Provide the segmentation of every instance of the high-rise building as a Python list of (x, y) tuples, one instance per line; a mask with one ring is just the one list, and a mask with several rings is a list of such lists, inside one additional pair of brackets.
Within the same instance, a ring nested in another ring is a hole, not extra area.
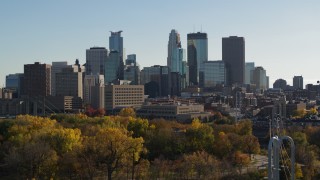
[(225, 63), (222, 61), (208, 61), (204, 63), (204, 79), (203, 77), (204, 83), (203, 81), (204, 87), (213, 87), (217, 85), (218, 84), (225, 84), (226, 80), (226, 76)]
[(182, 64), (182, 72), (181, 83), (181, 87), (182, 89), (186, 88), (189, 84), (189, 70), (188, 63), (185, 61), (183, 61)]
[(181, 46), (180, 35), (177, 31), (173, 29), (169, 35), (168, 48), (167, 66), (169, 67), (171, 72), (177, 72), (181, 73), (182, 69), (183, 52), (180, 52)]
[(303, 77), (301, 76), (294, 76), (293, 79), (293, 88), (296, 89), (303, 89)]
[(84, 103), (92, 105), (93, 103), (93, 99), (96, 99), (95, 96), (100, 95), (93, 92), (93, 87), (97, 87), (95, 86), (102, 87), (100, 86), (104, 87), (104, 75), (100, 75), (96, 74), (97, 75), (85, 75), (83, 86), (84, 86), (84, 91), (83, 95)]
[(51, 73), (51, 95), (54, 96), (56, 95), (56, 74), (62, 72), (62, 69), (68, 67), (68, 62), (66, 61), (63, 61), (59, 62), (52, 62)]
[(244, 84), (245, 80), (245, 41), (243, 37), (232, 36), (228, 37), (222, 38), (222, 60), (226, 63), (227, 73), (227, 85), (230, 86), (233, 84)]
[(122, 31), (114, 32), (111, 31), (111, 36), (109, 38), (109, 50), (111, 51), (115, 51), (119, 52), (120, 56), (123, 57), (123, 37), (121, 37), (121, 35)]
[(111, 51), (105, 63), (105, 84), (109, 84), (113, 82), (113, 81), (122, 80), (123, 80), (123, 69), (124, 67), (122, 59), (121, 61), (120, 53), (117, 51)]
[(24, 88), (23, 93), (24, 95), (33, 96), (47, 96), (51, 95), (51, 65), (47, 64), (41, 64), (38, 62), (33, 63), (35, 64), (25, 64), (24, 67)]
[(262, 67), (256, 67), (253, 72), (253, 81), (256, 86), (256, 90), (260, 92), (262, 90), (266, 90), (268, 87), (267, 82), (268, 84), (268, 79), (266, 75), (266, 70)]
[[(123, 46), (123, 37), (121, 37), (121, 35), (122, 31), (114, 32), (111, 31), (111, 35), (109, 38), (109, 43), (110, 55), (112, 51), (113, 52), (118, 52), (118, 58), (120, 62), (116, 62), (120, 65), (119, 66), (117, 70), (117, 79), (123, 80), (125, 78), (123, 77), (124, 71), (124, 60), (125, 54)], [(106, 68), (109, 68), (107, 65)], [(105, 79), (107, 79), (106, 76)]]
[(134, 85), (139, 85), (140, 83), (140, 69), (139, 65), (136, 61), (136, 55), (134, 54), (130, 54), (129, 56), (128, 54), (126, 61), (124, 69), (124, 80), (132, 81), (131, 82), (131, 84)]
[(144, 67), (141, 71), (140, 75), (141, 79), (141, 84), (146, 86), (145, 87), (145, 94), (149, 95), (149, 97), (157, 97), (166, 96), (170, 94), (170, 89), (172, 89), (168, 86), (172, 84), (169, 82), (170, 74), (169, 68), (166, 66), (155, 65), (155, 66), (148, 67)]
[(56, 73), (56, 96), (70, 96), (83, 98), (83, 81), (82, 83), (83, 77), (83, 69), (77, 65), (73, 65), (62, 69), (62, 72)]
[(252, 84), (253, 82), (253, 71), (255, 67), (255, 66), (254, 62), (246, 62), (245, 65), (245, 84)]
[(199, 85), (200, 76), (203, 67), (203, 63), (208, 60), (208, 42), (207, 35), (208, 34), (199, 32), (197, 33), (191, 33), (187, 35), (188, 45), (187, 49), (189, 72), (189, 79), (190, 85)]
[(10, 74), (6, 76), (6, 89), (10, 89), (12, 93), (12, 97), (14, 98), (18, 98), (20, 96), (23, 82), (22, 82), (21, 78), (25, 75), (22, 73), (17, 73), (15, 74)]
[(92, 75), (100, 74), (104, 75), (105, 73), (105, 63), (108, 57), (108, 51), (106, 48), (102, 47), (93, 47), (91, 48), (86, 50), (86, 73), (87, 75), (94, 74)]

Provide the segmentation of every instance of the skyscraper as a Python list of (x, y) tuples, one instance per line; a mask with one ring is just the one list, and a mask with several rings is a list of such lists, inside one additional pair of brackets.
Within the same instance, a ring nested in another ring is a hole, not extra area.
[(86, 74), (89, 75), (93, 74), (94, 75), (100, 74), (104, 75), (105, 71), (105, 63), (107, 59), (108, 55), (108, 51), (106, 48), (102, 47), (93, 47), (91, 48), (86, 50)]
[(24, 95), (33, 96), (46, 96), (51, 95), (51, 65), (47, 64), (41, 64), (38, 62), (33, 63), (35, 64), (25, 64), (24, 67), (24, 88), (23, 93)]
[(121, 35), (122, 31), (114, 32), (111, 31), (111, 36), (109, 38), (109, 50), (112, 51), (117, 51), (119, 52), (121, 57), (123, 57), (123, 37), (121, 37)]
[[(123, 77), (124, 71), (124, 54), (123, 41), (123, 37), (121, 37), (121, 35), (122, 31), (114, 32), (111, 31), (111, 35), (109, 38), (109, 45), (110, 55), (117, 52), (118, 52), (118, 58), (117, 58), (119, 62), (115, 62), (114, 56), (113, 58), (113, 66), (109, 67), (108, 65), (104, 66), (107, 68), (115, 67), (114, 65), (118, 63), (117, 67), (118, 66), (116, 70), (117, 72), (117, 79), (122, 80), (125, 78)], [(109, 82), (109, 77), (105, 77), (106, 82)], [(108, 71), (114, 71), (109, 69), (108, 69)], [(111, 63), (110, 61), (107, 63)], [(108, 58), (109, 60), (111, 59), (109, 58)], [(111, 53), (112, 51), (113, 53)]]
[(243, 37), (232, 36), (228, 37), (222, 38), (222, 60), (226, 63), (227, 71), (227, 85), (231, 86), (233, 84), (244, 84), (245, 80), (245, 41)]
[(68, 62), (66, 61), (63, 61), (59, 62), (52, 62), (51, 73), (51, 95), (54, 96), (56, 95), (56, 74), (62, 72), (62, 69), (68, 67)]
[(303, 89), (303, 77), (301, 76), (294, 76), (293, 79), (293, 88), (296, 89)]
[[(116, 80), (122, 80), (123, 74), (123, 61), (120, 60), (120, 53), (117, 51), (111, 51), (106, 61), (105, 66), (105, 84), (109, 84)], [(121, 64), (122, 62), (122, 66)], [(122, 72), (122, 76), (121, 74)]]
[(255, 66), (254, 62), (246, 62), (245, 65), (245, 84), (252, 84), (253, 78), (253, 71), (255, 67)]
[(56, 74), (56, 96), (71, 96), (83, 98), (83, 73), (83, 69), (82, 69), (77, 65), (72, 65), (65, 68), (63, 68), (61, 72), (57, 73)]
[(203, 81), (204, 87), (213, 87), (217, 85), (218, 84), (225, 84), (226, 78), (225, 64), (224, 62), (220, 60), (221, 61), (208, 61), (204, 63), (204, 79), (203, 77), (204, 83)]
[(266, 90), (268, 87), (267, 82), (268, 84), (268, 77), (266, 75), (266, 70), (262, 67), (256, 67), (253, 72), (253, 81), (255, 85), (256, 83), (256, 90), (260, 92), (262, 90)]
[(177, 72), (181, 73), (182, 71), (182, 60), (183, 56), (180, 56), (181, 43), (180, 39), (180, 35), (177, 31), (173, 29), (170, 34), (169, 37), (168, 46), (168, 50), (167, 65), (170, 69), (171, 72)]
[(124, 80), (127, 80), (131, 81), (131, 85), (139, 85), (140, 83), (140, 69), (139, 65), (136, 61), (136, 54), (130, 54), (129, 56), (128, 54), (126, 61), (124, 69)]
[(190, 85), (199, 85), (200, 76), (203, 66), (202, 66), (204, 62), (208, 60), (208, 45), (207, 34), (205, 33), (198, 32), (196, 33), (191, 33), (187, 35), (188, 44), (187, 51), (189, 71), (189, 77)]

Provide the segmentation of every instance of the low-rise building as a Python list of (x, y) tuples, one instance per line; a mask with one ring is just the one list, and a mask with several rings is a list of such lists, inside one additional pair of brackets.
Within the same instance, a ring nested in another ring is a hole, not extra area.
[(112, 110), (117, 108), (132, 107), (137, 108), (135, 107), (140, 107), (144, 102), (144, 86), (142, 85), (106, 85), (105, 88), (105, 109), (108, 110)]

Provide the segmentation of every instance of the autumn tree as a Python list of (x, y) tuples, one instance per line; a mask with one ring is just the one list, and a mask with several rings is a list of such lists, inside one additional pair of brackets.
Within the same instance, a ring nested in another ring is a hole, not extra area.
[(134, 109), (132, 108), (125, 108), (121, 109), (121, 110), (119, 114), (120, 116), (127, 117), (136, 117), (136, 114)]
[(243, 150), (244, 152), (249, 154), (249, 155), (251, 161), (251, 155), (254, 154), (258, 154), (260, 151), (260, 145), (257, 137), (256, 137), (252, 135), (246, 135), (244, 136), (243, 137)]
[(96, 157), (91, 158), (91, 161), (97, 161), (94, 163), (100, 164), (106, 167), (107, 175), (108, 179), (111, 180), (112, 178), (112, 173), (120, 167), (121, 167), (124, 161), (129, 158), (133, 155), (134, 159), (138, 159), (143, 148), (143, 138), (135, 138), (131, 137), (129, 132), (122, 128), (102, 128), (98, 130), (95, 136), (85, 138), (85, 142), (82, 144), (84, 145), (82, 157), (86, 158), (87, 153), (93, 153)]
[(209, 125), (203, 124), (197, 119), (194, 119), (192, 123), (190, 129), (189, 127), (186, 131), (187, 147), (187, 151), (190, 152), (200, 151), (204, 150), (209, 151), (211, 150), (213, 146), (214, 140), (213, 130)]

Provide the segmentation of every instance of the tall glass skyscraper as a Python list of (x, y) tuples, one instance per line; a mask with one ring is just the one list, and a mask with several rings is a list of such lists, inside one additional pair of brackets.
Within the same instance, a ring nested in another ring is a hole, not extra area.
[(243, 37), (232, 36), (228, 37), (222, 38), (222, 60), (226, 63), (227, 71), (227, 85), (231, 86), (233, 84), (244, 84), (245, 80), (245, 41)]
[[(111, 51), (105, 63), (105, 84), (109, 84), (111, 83), (115, 80), (121, 80), (120, 74), (121, 72), (121, 68), (123, 68), (123, 64), (121, 67), (120, 54), (118, 51)], [(123, 70), (122, 71), (123, 73)]]
[(177, 31), (173, 29), (170, 34), (169, 37), (168, 46), (168, 50), (167, 65), (170, 69), (171, 72), (179, 72), (181, 75), (182, 71), (183, 50), (181, 47), (180, 35)]
[(189, 75), (189, 79), (190, 85), (199, 85), (200, 79), (200, 75), (203, 67), (203, 63), (207, 61), (208, 61), (208, 43), (207, 34), (205, 33), (198, 32), (196, 33), (191, 33), (187, 35), (188, 45), (187, 51), (188, 57)]
[(253, 72), (255, 68), (255, 63), (253, 62), (246, 62), (245, 65), (245, 84), (252, 84), (253, 82)]
[[(111, 31), (111, 35), (109, 38), (109, 46), (110, 52), (113, 52), (113, 56), (115, 52), (118, 52), (118, 56), (117, 60), (115, 58), (114, 60), (115, 56), (111, 58), (109, 58), (109, 60), (112, 59), (112, 62), (108, 62), (110, 66), (110, 63), (114, 65), (109, 67), (108, 65), (105, 66), (106, 70), (107, 71), (111, 72), (112, 71), (117, 71), (117, 78), (115, 79), (123, 80), (124, 78), (124, 54), (123, 41), (123, 37), (121, 37), (121, 35), (122, 31), (114, 32)], [(112, 76), (108, 76), (110, 77), (105, 77), (106, 82), (108, 82)], [(109, 69), (110, 68), (114, 68), (115, 66), (116, 63), (118, 65), (117, 69)], [(114, 62), (117, 61), (120, 61), (118, 62)], [(108, 72), (104, 73), (107, 74), (107, 73)], [(109, 75), (111, 75), (110, 73)], [(108, 68), (108, 71), (107, 69)]]
[(109, 50), (112, 51), (118, 51), (121, 57), (123, 57), (123, 37), (121, 37), (121, 35), (122, 31), (114, 32), (111, 31), (111, 36), (109, 38)]

